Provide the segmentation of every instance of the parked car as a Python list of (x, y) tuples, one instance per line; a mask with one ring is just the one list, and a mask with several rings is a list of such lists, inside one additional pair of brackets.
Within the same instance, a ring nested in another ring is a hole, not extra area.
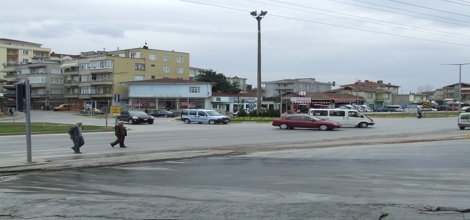
[(173, 111), (162, 110), (159, 110), (155, 111), (151, 113), (148, 114), (155, 117), (174, 117), (178, 116), (178, 113), (172, 112)]
[(230, 122), (231, 121), (230, 117), (223, 115), (222, 115), (218, 112), (214, 110), (202, 109), (185, 109), (182, 111), (181, 118), (181, 122), (182, 120), (185, 124), (189, 124), (192, 122), (196, 122), (200, 124), (204, 123), (213, 124), (220, 124), (218, 123), (226, 124)]
[(71, 109), (71, 105), (69, 104), (62, 104), (56, 107), (55, 106), (53, 111), (70, 111)]
[[(92, 112), (94, 113), (92, 114), (104, 114), (104, 112), (96, 108), (93, 108)], [(88, 109), (84, 110), (86, 109), (84, 109), (80, 110), (81, 115), (82, 114), (86, 114), (90, 112), (90, 110)]]
[(373, 112), (373, 109), (366, 105), (361, 105), (365, 110), (367, 112)]
[(463, 130), (467, 127), (470, 127), (470, 113), (461, 113), (458, 118), (458, 127), (461, 129), (459, 130)]
[(318, 117), (302, 114), (291, 114), (293, 115), (288, 115), (281, 118), (277, 118), (272, 121), (272, 125), (275, 126), (279, 126), (279, 128), (284, 129), (294, 129), (295, 127), (304, 128), (318, 128), (318, 129), (323, 131), (328, 130), (332, 130), (336, 128), (340, 128), (342, 127), (341, 123), (322, 119)]
[(153, 124), (154, 122), (154, 117), (145, 113), (146, 112), (140, 111), (122, 111), (120, 116), (117, 117), (118, 121), (124, 121), (129, 123), (130, 124), (144, 123)]
[(466, 112), (467, 109), (470, 109), (470, 106), (465, 106), (461, 108), (460, 111)]

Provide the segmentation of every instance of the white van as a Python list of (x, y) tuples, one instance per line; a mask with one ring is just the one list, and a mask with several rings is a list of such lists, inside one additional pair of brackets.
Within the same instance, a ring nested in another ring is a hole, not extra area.
[(185, 124), (189, 124), (192, 122), (196, 122), (200, 124), (204, 123), (213, 124), (226, 124), (230, 122), (231, 121), (230, 117), (223, 115), (222, 115), (218, 112), (214, 110), (200, 109), (184, 109), (183, 111), (182, 109), (181, 119)]
[(375, 124), (374, 120), (362, 114), (355, 110), (347, 109), (309, 109), (309, 115), (315, 116), (324, 119), (338, 122), (345, 126), (365, 128), (371, 126)]

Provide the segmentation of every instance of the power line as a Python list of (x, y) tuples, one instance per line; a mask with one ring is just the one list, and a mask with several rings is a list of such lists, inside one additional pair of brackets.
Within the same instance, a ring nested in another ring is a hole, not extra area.
[(246, 12), (250, 12), (252, 11), (246, 10), (245, 10), (234, 8), (222, 6), (210, 4), (197, 2), (186, 0), (180, 0), (180, 1), (192, 3), (197, 4), (209, 6), (215, 7), (228, 9), (240, 11)]
[[(388, 12), (390, 13), (403, 15), (413, 17), (429, 20), (445, 23), (462, 26), (469, 27), (470, 27), (470, 26), (466, 25), (449, 22), (423, 17), (412, 15), (396, 12), (375, 8), (359, 5), (344, 2), (333, 0), (329, 0), (331, 1), (343, 4), (351, 5), (353, 6), (366, 8), (381, 11)], [(457, 20), (445, 18), (445, 19), (457, 21), (464, 23), (470, 23), (470, 22), (468, 22)], [(422, 13), (413, 12), (413, 13), (422, 14)], [(383, 7), (387, 7), (387, 6), (381, 6)], [(398, 9), (396, 10), (400, 10), (402, 9)], [(402, 11), (406, 11), (408, 10), (404, 10)], [(388, 8), (392, 8), (390, 7), (388, 7)], [(373, 3), (368, 3), (371, 4)], [(410, 12), (412, 11), (407, 11)], [(437, 17), (439, 16), (434, 16)], [(364, 3), (366, 3), (365, 1)]]
[(442, 0), (444, 1), (452, 3), (461, 5), (468, 6), (470, 7), (470, 5), (461, 3), (448, 0)]
[(380, 34), (385, 35), (395, 36), (399, 37), (406, 38), (421, 40), (440, 43), (456, 45), (470, 47), (470, 45), (454, 43), (442, 41), (433, 40), (429, 39), (413, 37), (406, 36), (402, 35), (392, 34), (376, 31), (367, 30), (363, 29), (349, 27), (338, 25), (325, 23), (313, 21), (297, 18), (289, 17), (280, 15), (270, 14), (270, 16), (279, 17), (289, 19), (302, 21), (307, 22), (320, 24), (330, 26), (339, 27), (354, 30), (362, 31), (367, 32)]
[(423, 6), (416, 5), (408, 3), (398, 1), (394, 0), (389, 0), (391, 1), (403, 4), (414, 6), (416, 7), (423, 8), (436, 11), (452, 14), (466, 17), (470, 17), (470, 16), (457, 13), (450, 12), (442, 10), (431, 8)]
[[(319, 22), (308, 20), (290, 17), (280, 15), (270, 14), (268, 15), (270, 16), (277, 17), (294, 20), (302, 21), (312, 23), (320, 24), (328, 26), (337, 27), (354, 30), (366, 32), (379, 34), (393, 36), (412, 39), (427, 41), (432, 42), (448, 44), (461, 46), (470, 47), (470, 45), (454, 43), (442, 41), (427, 39), (423, 38), (411, 37), (402, 35), (392, 34), (381, 32), (362, 29), (349, 27), (338, 25)], [(210, 4), (202, 3), (186, 0), (179, 0), (181, 1), (191, 3), (204, 5), (212, 7), (222, 8), (239, 11), (246, 12), (250, 12), (249, 10), (245, 10), (234, 8), (216, 5)]]
[[(375, 19), (359, 16), (343, 13), (326, 10), (317, 8), (285, 2), (276, 0), (270, 0), (272, 1), (290, 5), (312, 9), (332, 13), (355, 17), (362, 19), (375, 21), (384, 23), (388, 23), (390, 24), (403, 26), (404, 27), (399, 27), (390, 25), (364, 21), (362, 20), (347, 18), (339, 16), (332, 15), (315, 12), (299, 9), (276, 5), (265, 3), (255, 1), (251, 0), (247, 0), (247, 1), (274, 6), (279, 7), (281, 7), (293, 10), (304, 11), (304, 12), (320, 14), (330, 16), (338, 17), (340, 18), (353, 20), (380, 25), (410, 30), (423, 32), (427, 33), (438, 32), (440, 33), (432, 33), (447, 36), (462, 38), (466, 38), (470, 37), (469, 35), (465, 35), (436, 30), (424, 28), (416, 26), (406, 25), (398, 23), (386, 21)], [(451, 36), (453, 35), (460, 35), (458, 36)], [(421, 30), (415, 30), (417, 29), (423, 29)], [(459, 36), (463, 36), (464, 37), (459, 37)], [(426, 31), (421, 31), (424, 30)], [(439, 34), (442, 33), (444, 34)]]

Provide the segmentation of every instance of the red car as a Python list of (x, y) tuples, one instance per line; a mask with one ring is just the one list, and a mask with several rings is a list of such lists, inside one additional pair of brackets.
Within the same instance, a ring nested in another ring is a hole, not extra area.
[(294, 129), (295, 127), (304, 128), (318, 128), (323, 131), (328, 130), (333, 130), (333, 129), (342, 127), (342, 125), (338, 122), (323, 119), (313, 116), (302, 114), (293, 114), (295, 115), (290, 115), (280, 118), (275, 119), (271, 122), (273, 126), (278, 126), (282, 129)]

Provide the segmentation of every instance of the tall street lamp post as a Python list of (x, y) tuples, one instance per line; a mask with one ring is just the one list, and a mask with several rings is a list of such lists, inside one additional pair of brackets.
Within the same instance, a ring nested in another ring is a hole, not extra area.
[(261, 112), (261, 95), (262, 91), (261, 84), (261, 20), (267, 13), (267, 11), (262, 11), (261, 9), (261, 11), (258, 15), (257, 11), (254, 11), (250, 13), (258, 22), (258, 53), (257, 72), (257, 113), (260, 114)]
[[(462, 99), (461, 92), (461, 67), (462, 65), (466, 65), (470, 64), (470, 63), (463, 63), (461, 64), (441, 64), (444, 65), (458, 65), (459, 67), (459, 92), (458, 96), (459, 106), (458, 111), (460, 111), (461, 107), (461, 97)], [(455, 90), (454, 91), (455, 93)]]

